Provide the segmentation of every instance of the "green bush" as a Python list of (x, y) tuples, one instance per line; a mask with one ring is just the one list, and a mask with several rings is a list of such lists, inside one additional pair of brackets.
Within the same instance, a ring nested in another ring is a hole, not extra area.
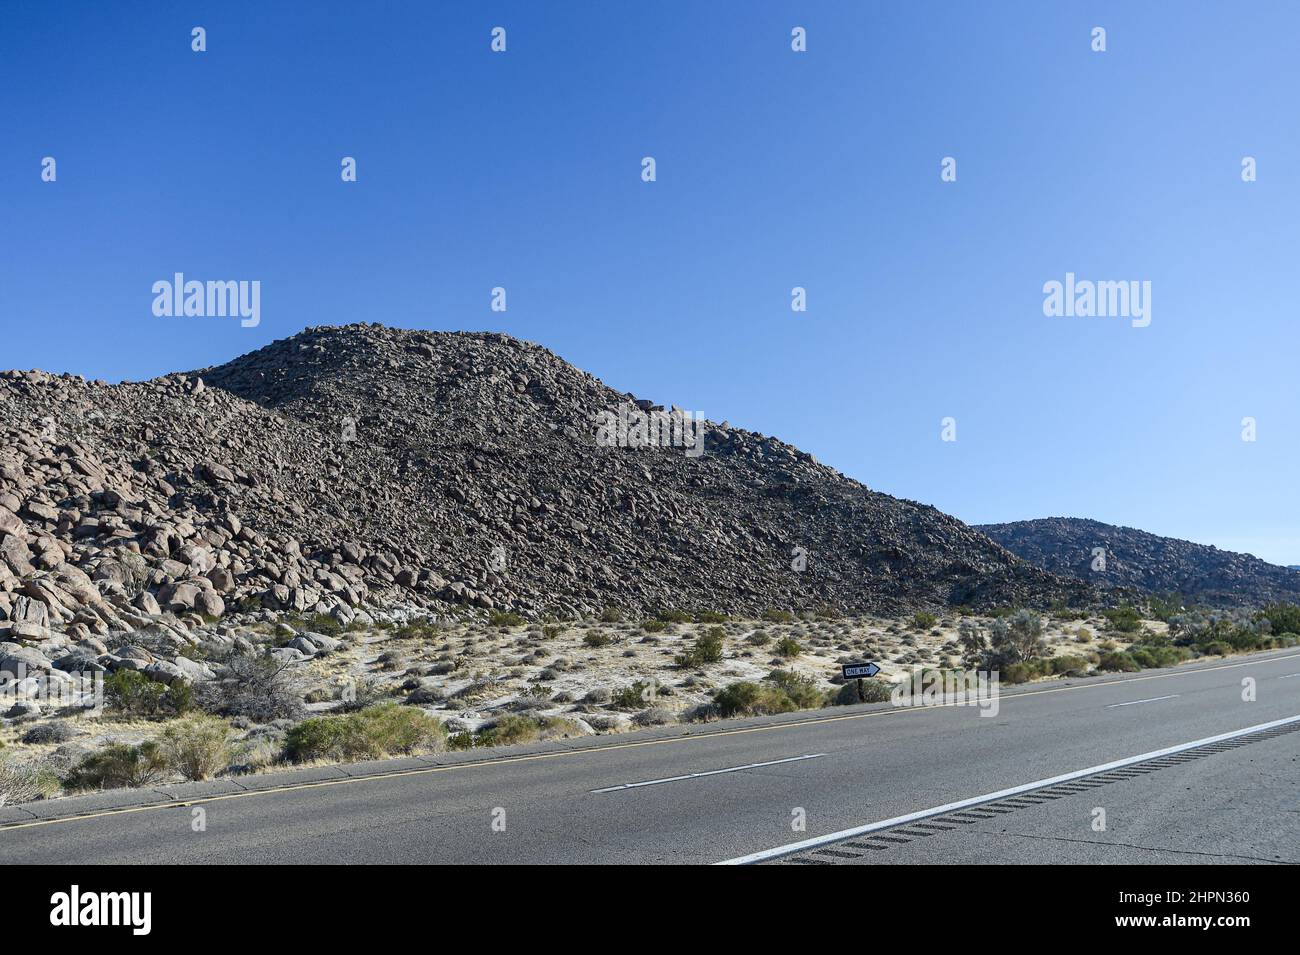
[(660, 633), (665, 631), (667, 627), (667, 623), (658, 619), (644, 620), (641, 625), (642, 631), (649, 633)]
[(724, 614), (718, 611), (707, 610), (698, 612), (695, 617), (696, 622), (703, 624), (721, 624), (728, 622), (728, 617)]
[(523, 626), (528, 622), (520, 615), (516, 613), (507, 611), (494, 611), (489, 616), (489, 626), (494, 627), (504, 627), (508, 628)]
[(597, 628), (591, 630), (584, 634), (583, 639), (584, 645), (593, 648), (598, 648), (607, 646), (614, 642), (611, 634), (602, 629)]
[(803, 651), (803, 647), (791, 636), (784, 637), (775, 644), (774, 651), (777, 655), (783, 658), (790, 659), (798, 657)]
[(304, 620), (304, 629), (325, 635), (336, 636), (343, 631), (343, 624), (330, 614), (320, 613)]
[(742, 681), (728, 686), (717, 691), (714, 697), (714, 708), (718, 715), (725, 717), (740, 715), (763, 715), (790, 712), (798, 708), (794, 701), (782, 690), (776, 686), (756, 684), (752, 682)]
[(600, 622), (614, 624), (623, 622), (624, 618), (623, 612), (617, 608), (612, 606), (605, 606), (602, 610), (599, 616)]
[[(832, 693), (830, 701), (833, 705), (852, 705), (860, 703), (878, 703), (890, 701), (893, 687), (889, 682), (868, 678), (860, 681), (856, 680), (848, 680)], [(861, 685), (861, 693), (859, 693), (859, 681)]]
[(1139, 663), (1128, 653), (1124, 651), (1115, 651), (1102, 655), (1097, 665), (1099, 670), (1118, 672), (1135, 672), (1141, 669)]
[(1063, 655), (1046, 659), (1052, 675), (1062, 675), (1075, 670), (1087, 670), (1090, 664), (1087, 658), (1075, 655)]
[(370, 706), (353, 713), (322, 716), (304, 720), (290, 729), (286, 737), (285, 752), (288, 759), (295, 762), (318, 760), (342, 761), (379, 758), (395, 755), (440, 750), (446, 742), (446, 732), (440, 721), (422, 710), (393, 703), (383, 703)]
[(66, 787), (74, 790), (149, 786), (162, 778), (168, 767), (167, 757), (156, 741), (149, 740), (136, 745), (114, 743), (86, 756), (71, 772), (66, 781)]
[(934, 627), (937, 623), (937, 618), (934, 614), (924, 611), (917, 611), (912, 618), (911, 625), (914, 629), (921, 630), (928, 630)]
[(527, 716), (516, 714), (504, 714), (496, 719), (488, 726), (481, 730), (476, 741), (478, 745), (489, 746), (502, 746), (534, 741), (541, 735), (541, 727), (537, 720)]
[(612, 693), (610, 705), (615, 709), (630, 710), (639, 710), (645, 708), (650, 702), (648, 691), (652, 688), (651, 684), (639, 680), (628, 686)]
[(1141, 616), (1135, 609), (1130, 606), (1121, 607), (1104, 610), (1101, 615), (1107, 620), (1110, 631), (1122, 633), (1136, 633), (1141, 626)]
[(119, 669), (104, 679), (104, 690), (105, 700), (109, 707), (129, 716), (149, 717), (182, 715), (193, 707), (193, 689), (186, 680), (177, 680), (170, 686), (156, 682), (140, 672), (127, 669)]
[(803, 709), (817, 708), (823, 705), (825, 694), (819, 689), (817, 681), (813, 678), (782, 669), (775, 669), (769, 673), (766, 679), (786, 694), (794, 703), (796, 708)]
[(544, 736), (561, 735), (576, 735), (579, 729), (573, 721), (557, 717), (534, 717), (517, 714), (504, 714), (480, 731), (474, 741), (477, 746), (504, 746), (534, 741)]
[(158, 740), (169, 767), (188, 780), (195, 781), (206, 780), (227, 767), (231, 756), (229, 724), (222, 720), (208, 715), (193, 715), (166, 725)]
[(656, 615), (656, 619), (665, 623), (674, 623), (681, 624), (693, 622), (693, 616), (685, 611), (675, 610), (661, 610)]
[(692, 648), (675, 658), (677, 665), (688, 668), (698, 668), (708, 664), (721, 661), (723, 654), (723, 639), (725, 634), (721, 627), (714, 627), (697, 637)]
[(1279, 603), (1266, 606), (1255, 615), (1256, 620), (1268, 620), (1271, 626), (1271, 632), (1277, 634), (1294, 633), (1300, 633), (1300, 605), (1285, 603)]
[(791, 611), (787, 610), (772, 608), (767, 608), (762, 612), (761, 616), (764, 621), (775, 623), (793, 623), (795, 619), (794, 615)]
[(1189, 648), (1158, 645), (1134, 645), (1129, 648), (1127, 652), (1132, 659), (1142, 668), (1160, 668), (1173, 666), (1193, 657), (1193, 653)]

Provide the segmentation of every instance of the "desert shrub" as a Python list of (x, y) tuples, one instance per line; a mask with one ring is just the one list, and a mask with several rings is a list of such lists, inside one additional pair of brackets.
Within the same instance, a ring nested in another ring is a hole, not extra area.
[(628, 686), (611, 694), (610, 705), (616, 709), (631, 710), (644, 708), (653, 698), (652, 685), (639, 680)]
[(641, 623), (641, 628), (644, 632), (651, 633), (660, 633), (665, 631), (667, 627), (667, 623), (661, 620), (655, 619), (646, 620)]
[(196, 693), (199, 706), (209, 713), (227, 717), (242, 717), (261, 723), (277, 719), (298, 719), (303, 713), (302, 692), (292, 663), (278, 661), (269, 656), (232, 651), (218, 660), (219, 675), (216, 679), (199, 684)]
[(447, 740), (448, 749), (454, 751), (472, 749), (475, 742), (473, 734), (467, 731), (462, 731), (450, 735)]
[(1105, 609), (1101, 615), (1107, 620), (1109, 629), (1114, 632), (1125, 633), (1136, 633), (1141, 626), (1141, 616), (1132, 606), (1122, 606), (1118, 608)]
[(1151, 595), (1148, 599), (1148, 612), (1152, 619), (1168, 622), (1173, 616), (1184, 611), (1186, 602), (1178, 593), (1171, 593)]
[(526, 624), (526, 620), (520, 615), (514, 612), (504, 611), (494, 611), (489, 616), (489, 626), (494, 627), (504, 627), (509, 628), (523, 626)]
[(324, 613), (319, 613), (304, 619), (302, 628), (308, 631), (330, 636), (338, 636), (344, 629), (342, 623), (332, 615)]
[(769, 673), (766, 679), (786, 694), (799, 709), (819, 708), (824, 702), (824, 693), (819, 689), (817, 680), (791, 671), (776, 669)]
[(609, 632), (599, 628), (591, 630), (584, 634), (583, 639), (583, 644), (591, 648), (599, 648), (607, 646), (613, 643), (613, 637)]
[(1121, 651), (1113, 651), (1102, 655), (1097, 664), (1099, 670), (1115, 672), (1136, 672), (1142, 668), (1129, 652)]
[(59, 779), (46, 760), (40, 759), (21, 760), (16, 757), (0, 754), (0, 807), (55, 796), (60, 790)]
[(849, 680), (832, 693), (830, 701), (833, 705), (851, 705), (861, 703), (877, 703), (891, 701), (892, 685), (882, 680), (867, 679), (861, 681), (861, 695), (859, 691), (859, 680)]
[(494, 720), (479, 732), (474, 741), (477, 746), (506, 746), (534, 741), (544, 736), (563, 735), (577, 735), (578, 726), (571, 720), (555, 717), (528, 716), (516, 714), (504, 714)]
[(913, 614), (911, 625), (914, 629), (921, 630), (928, 630), (934, 627), (937, 623), (937, 618), (934, 614), (924, 611), (919, 611)]
[(315, 717), (302, 721), (290, 729), (286, 737), (285, 750), (287, 758), (295, 762), (318, 760), (344, 760), (379, 758), (395, 755), (440, 750), (446, 741), (446, 732), (441, 722), (424, 711), (390, 702), (371, 706), (353, 713)]
[(727, 615), (719, 611), (708, 610), (698, 612), (695, 616), (696, 622), (703, 624), (722, 624), (728, 621)]
[(634, 715), (631, 721), (638, 726), (653, 726), (664, 725), (674, 722), (675, 718), (673, 713), (664, 707), (652, 706)]
[(1090, 664), (1085, 657), (1074, 655), (1063, 655), (1046, 659), (1052, 675), (1060, 675), (1079, 670), (1087, 670)]
[(962, 649), (962, 661), (969, 668), (975, 668), (983, 665), (988, 648), (987, 638), (979, 625), (974, 620), (964, 619), (959, 623), (958, 634), (958, 641)]
[(793, 613), (787, 610), (772, 608), (767, 608), (762, 612), (761, 616), (764, 621), (775, 623), (793, 623), (795, 619)]
[(656, 615), (656, 619), (665, 623), (676, 623), (678, 624), (689, 623), (693, 621), (693, 617), (690, 613), (680, 610), (660, 610)]
[(1255, 615), (1256, 620), (1268, 620), (1271, 632), (1277, 634), (1294, 633), (1300, 633), (1300, 605), (1285, 603), (1280, 603), (1266, 606)]
[(559, 624), (544, 624), (542, 628), (542, 634), (544, 639), (553, 639), (559, 636), (563, 633), (565, 628)]
[(393, 638), (400, 640), (432, 639), (439, 635), (439, 631), (430, 622), (409, 622), (395, 628), (392, 633)]
[(1127, 653), (1141, 668), (1160, 668), (1173, 666), (1192, 658), (1195, 653), (1188, 648), (1171, 646), (1166, 643), (1145, 644), (1135, 645), (1128, 648)]
[(197, 714), (168, 724), (157, 739), (170, 768), (188, 780), (199, 781), (207, 779), (226, 768), (231, 758), (230, 727), (225, 721), (211, 716)]
[(1057, 658), (1039, 657), (1003, 665), (1000, 672), (1001, 683), (1016, 684), (1055, 675), (1077, 669), (1082, 669), (1088, 667), (1088, 662), (1085, 658), (1076, 656), (1065, 656)]
[(771, 642), (771, 637), (765, 630), (756, 630), (746, 638), (746, 643), (756, 646), (764, 646)]
[(136, 745), (113, 743), (85, 757), (71, 771), (66, 781), (67, 788), (75, 790), (149, 786), (162, 778), (168, 767), (166, 756), (157, 741), (149, 740)]
[(679, 666), (690, 668), (698, 668), (707, 664), (719, 662), (723, 657), (724, 631), (719, 627), (713, 627), (704, 633), (697, 636), (692, 648), (674, 658)]
[(67, 742), (75, 737), (76, 733), (65, 721), (52, 721), (37, 724), (24, 732), (21, 737), (21, 742), (25, 744), (54, 744)]
[[(1175, 646), (1191, 647), (1203, 653), (1222, 654), (1267, 648), (1275, 645), (1273, 621), (1262, 612), (1253, 615), (1238, 611), (1194, 611), (1172, 617), (1168, 622)], [(1285, 623), (1287, 618), (1286, 605), (1277, 605), (1271, 612)]]
[(762, 715), (789, 712), (798, 708), (794, 701), (779, 687), (742, 681), (730, 685), (717, 691), (714, 696), (713, 707), (718, 715), (724, 717), (739, 715)]
[(129, 716), (142, 717), (172, 716), (182, 714), (192, 708), (194, 701), (193, 689), (187, 681), (177, 680), (170, 686), (156, 682), (140, 672), (127, 669), (118, 669), (104, 680), (105, 701), (109, 707)]
[(616, 607), (607, 605), (601, 611), (598, 618), (600, 622), (604, 623), (613, 624), (622, 623), (624, 619), (623, 612)]
[(774, 645), (774, 651), (777, 656), (788, 659), (792, 659), (797, 657), (803, 652), (803, 648), (796, 639), (790, 636), (785, 636)]
[(1020, 610), (1005, 618), (994, 619), (989, 629), (989, 649), (983, 662), (986, 669), (997, 669), (1006, 672), (1013, 664), (1024, 663), (1041, 657), (1045, 651), (1042, 635), (1041, 619), (1029, 610)]
[(478, 745), (489, 746), (502, 746), (534, 741), (541, 735), (541, 727), (537, 720), (526, 716), (514, 714), (506, 714), (499, 717), (479, 732), (477, 741)]

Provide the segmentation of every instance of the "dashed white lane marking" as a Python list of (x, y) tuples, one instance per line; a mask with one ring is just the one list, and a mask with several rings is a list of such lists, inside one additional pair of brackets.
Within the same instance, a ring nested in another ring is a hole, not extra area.
[(1228, 740), (1282, 726), (1300, 722), (1300, 714), (1290, 717), (1248, 727), (1238, 730), (1201, 739), (1032, 782), (896, 817), (769, 849), (716, 863), (718, 865), (744, 865), (780, 857), (875, 831), (913, 822), (1076, 779), (1179, 753), (1197, 747)]
[(752, 763), (740, 766), (638, 782), (624, 784), (589, 791), (594, 794), (599, 794), (668, 783), (741, 771), (763, 767), (822, 757), (826, 754), (817, 753), (763, 762)]
[(1174, 694), (1165, 696), (1131, 701), (1107, 705), (1105, 708), (1114, 708), (1153, 702), (1177, 698), (1181, 694)]
[(1285, 679), (1297, 677), (1300, 677), (1300, 673), (1289, 674), (1280, 676), (1279, 679)]

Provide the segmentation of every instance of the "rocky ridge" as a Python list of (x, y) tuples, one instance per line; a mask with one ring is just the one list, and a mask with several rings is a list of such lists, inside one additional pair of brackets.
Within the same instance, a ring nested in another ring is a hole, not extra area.
[[(457, 607), (506, 608), (532, 615), (590, 613), (612, 604), (634, 612), (669, 607), (755, 613), (766, 607), (815, 607), (880, 612), (957, 603), (983, 605), (1088, 599), (1089, 588), (1031, 567), (966, 525), (929, 507), (872, 492), (783, 442), (722, 424), (709, 425), (702, 457), (688, 457), (683, 448), (596, 446), (593, 422), (602, 409), (658, 407), (605, 386), (542, 348), (504, 335), (400, 331), (373, 324), (310, 329), (222, 366), (119, 385), (42, 372), (0, 372), (0, 640), (44, 640), (57, 633), (73, 641), (155, 625), (160, 616), (202, 623), (236, 610), (329, 613), (346, 620), (361, 607), (449, 611)], [(807, 552), (806, 570), (791, 569), (795, 547)]]
[[(1076, 577), (1103, 589), (1127, 587), (1150, 594), (1176, 594), (1194, 604), (1227, 607), (1257, 607), (1276, 602), (1300, 602), (1300, 575), (1285, 567), (1271, 564), (1252, 556), (1092, 520), (1060, 517), (981, 526), (977, 528), (1017, 555), (1053, 573)], [(1095, 548), (1105, 549), (1104, 570), (1093, 570)]]

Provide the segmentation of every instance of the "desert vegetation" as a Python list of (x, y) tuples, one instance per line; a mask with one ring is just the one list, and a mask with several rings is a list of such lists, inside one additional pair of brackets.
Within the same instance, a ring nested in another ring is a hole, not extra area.
[[(235, 625), (220, 623), (225, 641), (203, 639), (207, 624), (168, 668), (166, 642), (131, 637), (102, 658), (136, 661), (104, 673), (104, 707), (97, 715), (77, 708), (14, 707), (0, 728), (0, 798), (13, 802), (86, 791), (261, 772), (281, 766), (484, 748), (628, 731), (640, 727), (772, 714), (888, 700), (892, 683), (918, 671), (998, 670), (1003, 684), (1176, 665), (1196, 658), (1297, 645), (1300, 607), (1279, 603), (1254, 612), (1192, 609), (1161, 601), (1150, 607), (1120, 606), (1087, 613), (1006, 608), (989, 614), (929, 613), (896, 618), (767, 611), (759, 619), (737, 620), (715, 611), (663, 611), (643, 619), (607, 608), (587, 619), (531, 621), (505, 614), (419, 617), (350, 626), (332, 617), (294, 617), (262, 611)], [(884, 672), (863, 684), (839, 679), (840, 663), (874, 659)]]

